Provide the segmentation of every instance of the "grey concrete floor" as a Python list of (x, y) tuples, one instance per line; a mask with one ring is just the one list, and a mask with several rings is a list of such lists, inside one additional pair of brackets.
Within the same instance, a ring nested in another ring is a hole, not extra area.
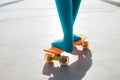
[[(79, 55), (77, 56), (72, 55), (65, 53), (62, 54), (67, 55), (70, 57), (70, 63), (68, 67), (60, 67), (58, 62), (55, 62), (54, 66), (49, 64), (45, 63), (44, 58), (45, 53), (42, 50), (50, 47), (50, 43), (56, 39), (61, 38), (62, 36), (62, 32), (61, 27), (58, 16), (54, 1), (55, 0), (0, 0), (0, 80), (120, 80), (120, 44), (120, 9), (120, 5), (119, 7), (120, 1), (118, 0), (83, 0), (74, 27), (74, 31), (76, 34), (83, 33), (87, 35), (89, 39), (87, 39), (90, 43), (90, 50), (82, 51), (78, 51)], [(84, 57), (82, 53), (91, 54), (92, 54), (92, 57)], [(78, 47), (79, 50), (82, 47)], [(52, 73), (51, 75), (48, 73)]]

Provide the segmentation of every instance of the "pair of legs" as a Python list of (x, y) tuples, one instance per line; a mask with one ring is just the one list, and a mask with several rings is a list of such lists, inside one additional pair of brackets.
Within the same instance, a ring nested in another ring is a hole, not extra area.
[(78, 12), (81, 1), (82, 0), (55, 0), (57, 9), (58, 11), (59, 16), (63, 32), (63, 39), (59, 40), (53, 42), (52, 45), (53, 46), (57, 47), (65, 51), (70, 53), (71, 52), (73, 51), (73, 46), (74, 48), (73, 44), (75, 40), (79, 40), (81, 38), (78, 36), (73, 34), (73, 26)]

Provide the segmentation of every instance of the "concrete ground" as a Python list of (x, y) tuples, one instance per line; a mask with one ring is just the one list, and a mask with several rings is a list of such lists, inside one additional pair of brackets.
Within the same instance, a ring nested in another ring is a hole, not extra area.
[[(79, 51), (77, 50), (78, 55), (76, 56), (65, 53), (62, 54), (67, 55), (70, 57), (70, 62), (69, 66), (65, 67), (61, 67), (58, 62), (54, 62), (56, 63), (54, 65), (45, 63), (44, 58), (45, 52), (44, 54), (43, 49), (46, 49), (50, 47), (50, 43), (56, 39), (61, 38), (62, 36), (61, 26), (59, 20), (54, 0), (0, 0), (0, 80), (120, 80), (120, 44), (120, 1), (118, 0), (83, 0), (74, 27), (74, 31), (76, 34), (83, 33), (87, 35), (89, 39), (87, 39), (90, 43), (90, 50), (80, 50), (81, 48), (82, 47), (78, 47)], [(92, 54), (92, 57), (88, 56)], [(83, 53), (87, 55), (84, 56)]]

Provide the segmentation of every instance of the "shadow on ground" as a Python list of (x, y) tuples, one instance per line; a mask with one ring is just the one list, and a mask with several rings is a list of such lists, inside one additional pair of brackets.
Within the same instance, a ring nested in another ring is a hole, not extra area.
[[(43, 74), (49, 76), (50, 76), (48, 80), (82, 80), (82, 79), (86, 74), (87, 70), (88, 71), (92, 64), (92, 57), (91, 59), (92, 55), (92, 54), (90, 50), (89, 49), (83, 50), (78, 50), (77, 48), (73, 49), (75, 50), (78, 56), (78, 60), (74, 62), (68, 66), (66, 66), (54, 67), (54, 64), (46, 63), (45, 64), (43, 70)], [(52, 77), (49, 75), (53, 74), (53, 76)]]
[(111, 4), (115, 6), (120, 7), (120, 2), (116, 2), (112, 0), (100, 0), (105, 2)]
[(0, 7), (8, 6), (9, 5), (14, 4), (25, 0), (15, 0), (13, 1), (12, 1), (0, 4)]

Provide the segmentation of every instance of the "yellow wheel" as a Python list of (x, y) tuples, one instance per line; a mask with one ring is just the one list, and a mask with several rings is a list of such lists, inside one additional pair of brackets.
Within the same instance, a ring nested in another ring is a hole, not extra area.
[(60, 57), (59, 61), (60, 65), (65, 66), (67, 66), (69, 62), (69, 57), (67, 56), (60, 56)]
[(82, 48), (84, 49), (88, 49), (89, 47), (89, 42), (88, 41), (84, 41), (83, 43), (82, 41)]
[(44, 58), (46, 62), (53, 63), (53, 58), (52, 60), (53, 56), (52, 54), (45, 54), (45, 57)]

